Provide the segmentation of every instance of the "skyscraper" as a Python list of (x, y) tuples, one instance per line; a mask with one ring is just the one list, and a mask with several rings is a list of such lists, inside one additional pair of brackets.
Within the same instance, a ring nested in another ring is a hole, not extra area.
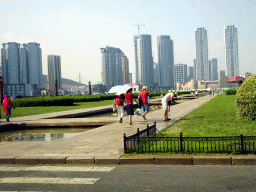
[(187, 65), (185, 64), (175, 64), (174, 67), (174, 79), (175, 87), (177, 82), (178, 82), (182, 84), (186, 83), (187, 81)]
[(143, 86), (149, 86), (153, 84), (153, 63), (152, 50), (151, 35), (140, 35), (138, 39), (137, 40), (137, 51), (138, 69), (138, 84), (140, 84)]
[(139, 84), (138, 81), (139, 77), (138, 72), (138, 50), (137, 41), (139, 37), (140, 36), (134, 36), (134, 43), (135, 57), (135, 84), (138, 85)]
[(196, 49), (196, 79), (199, 80), (209, 80), (209, 70), (208, 51), (208, 45), (207, 30), (206, 30), (203, 28), (197, 28), (196, 32), (195, 30)]
[(24, 44), (21, 48), (20, 44), (13, 42), (3, 43), (3, 47), (1, 50), (3, 77), (3, 84), (4, 92), (12, 96), (18, 95), (27, 96), (33, 96), (40, 95), (40, 91), (42, 82), (42, 56), (41, 51), (40, 44), (34, 43)]
[(193, 66), (189, 66), (188, 68), (187, 75), (187, 81), (191, 81), (189, 80), (194, 79), (194, 67)]
[(121, 83), (125, 84), (129, 83), (129, 61), (126, 55), (125, 56), (123, 52), (122, 54), (121, 60), (122, 64), (122, 74), (123, 78), (122, 76), (123, 82)]
[(211, 63), (211, 80), (218, 80), (218, 67), (217, 58), (212, 58)]
[(57, 81), (58, 88), (61, 88), (61, 60), (60, 56), (54, 55), (50, 54), (52, 55), (48, 55), (48, 77), (49, 89), (54, 89), (55, 87), (55, 78)]
[(174, 63), (173, 45), (173, 41), (170, 38), (170, 36), (164, 35), (157, 37), (158, 51), (158, 57), (159, 77), (159, 86), (163, 88), (164, 87), (174, 87), (173, 67)]
[(237, 27), (234, 25), (229, 25), (231, 26), (226, 26), (225, 31), (225, 59), (226, 63), (227, 75), (229, 77), (235, 76), (239, 76), (239, 65), (238, 46), (238, 38)]
[(107, 46), (106, 48), (101, 48), (102, 58), (102, 62), (101, 60), (102, 66), (101, 64), (102, 70), (102, 83), (107, 85), (111, 85), (112, 83), (115, 85), (121, 85), (123, 84), (122, 75), (122, 61), (121, 63), (122, 52), (119, 48), (111, 47)]

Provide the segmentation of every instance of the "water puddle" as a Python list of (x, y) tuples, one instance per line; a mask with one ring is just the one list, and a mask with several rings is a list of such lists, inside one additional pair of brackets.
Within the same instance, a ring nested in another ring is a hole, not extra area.
[(90, 130), (96, 128), (94, 127), (87, 127), (85, 128), (49, 128), (47, 129), (37, 128), (21, 130), (12, 131), (4, 132), (0, 133), (0, 142), (20, 142), (37, 141), (41, 141), (48, 142), (66, 138), (74, 137), (82, 132)]

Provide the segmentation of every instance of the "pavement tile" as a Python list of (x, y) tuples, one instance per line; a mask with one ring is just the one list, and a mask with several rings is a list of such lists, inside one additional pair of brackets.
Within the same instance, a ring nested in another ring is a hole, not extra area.
[(0, 156), (0, 164), (14, 164), (15, 162), (15, 157), (17, 156)]
[(139, 157), (135, 156), (129, 157), (123, 156), (125, 157), (121, 157), (120, 160), (120, 164), (155, 164), (155, 156), (147, 156)]
[(194, 156), (193, 159), (193, 165), (231, 165), (232, 159), (231, 157), (226, 157), (222, 156), (224, 157), (208, 156), (198, 157)]
[(162, 164), (177, 165), (193, 165), (193, 158), (191, 157), (175, 157), (169, 156), (169, 157), (164, 156), (160, 156), (155, 158), (155, 164), (162, 165)]
[(256, 157), (232, 157), (232, 165), (256, 165)]

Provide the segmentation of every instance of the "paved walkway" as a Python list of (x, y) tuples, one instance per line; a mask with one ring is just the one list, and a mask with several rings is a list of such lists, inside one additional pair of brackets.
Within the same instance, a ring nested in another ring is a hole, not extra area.
[(72, 156), (107, 156), (112, 157), (119, 156), (123, 151), (123, 136), (125, 132), (127, 136), (136, 133), (138, 127), (141, 130), (146, 128), (147, 124), (152, 125), (156, 121), (157, 128), (159, 131), (200, 106), (208, 101), (210, 98), (209, 96), (199, 97), (199, 98), (171, 106), (171, 115), (172, 121), (168, 122), (162, 121), (163, 117), (163, 109), (151, 110), (146, 116), (148, 120), (144, 120), (139, 116), (133, 116), (133, 125), (129, 125), (127, 116), (124, 117), (123, 123), (118, 123), (117, 117), (108, 116), (96, 117), (72, 118), (61, 118), (55, 119), (52, 117), (57, 117), (63, 115), (77, 114), (90, 113), (96, 110), (107, 110), (112, 106), (107, 106), (88, 109), (83, 109), (68, 111), (37, 115), (19, 118), (12, 118), (11, 120), (13, 124), (42, 125), (64, 125), (68, 124), (77, 125), (86, 124), (105, 125), (88, 131), (82, 132), (75, 136), (70, 138), (66, 138), (49, 142), (37, 141), (29, 142), (0, 142), (0, 156), (63, 156), (67, 157)]

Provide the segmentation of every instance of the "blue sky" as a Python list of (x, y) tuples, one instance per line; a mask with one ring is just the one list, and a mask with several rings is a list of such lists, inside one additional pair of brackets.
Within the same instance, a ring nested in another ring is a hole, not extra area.
[(195, 30), (199, 27), (207, 27), (208, 33), (209, 59), (217, 57), (220, 69), (225, 70), (224, 33), (224, 26), (229, 25), (238, 25), (240, 69), (240, 75), (246, 72), (250, 72), (255, 73), (256, 29), (256, 0), (182, 0), (178, 1), (170, 0), (122, 0), (52, 0), (0, 0), (0, 43), (13, 42), (23, 43), (36, 42), (41, 44), (43, 56), (43, 73), (47, 75), (47, 55), (52, 54), (61, 55), (62, 65), (62, 77), (78, 81), (78, 74), (81, 73), (81, 77), (82, 83), (101, 81), (101, 56), (100, 47), (112, 46), (120, 48), (129, 57), (130, 70), (134, 74), (134, 49), (133, 36), (137, 34), (137, 28), (127, 24), (145, 24), (140, 31), (141, 34), (150, 34), (152, 37), (152, 43), (154, 60), (157, 61), (157, 36), (162, 35), (170, 35), (174, 43), (174, 60), (175, 64), (182, 63), (192, 67), (195, 56)]

